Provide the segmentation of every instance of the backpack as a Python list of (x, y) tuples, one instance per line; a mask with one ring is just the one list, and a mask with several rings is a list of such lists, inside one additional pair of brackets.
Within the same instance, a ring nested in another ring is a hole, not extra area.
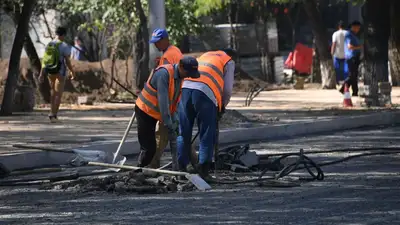
[(44, 55), (42, 59), (42, 68), (45, 68), (49, 74), (54, 74), (59, 73), (61, 66), (60, 55), (59, 46), (60, 46), (62, 42), (60, 41), (56, 42), (50, 42), (46, 47)]

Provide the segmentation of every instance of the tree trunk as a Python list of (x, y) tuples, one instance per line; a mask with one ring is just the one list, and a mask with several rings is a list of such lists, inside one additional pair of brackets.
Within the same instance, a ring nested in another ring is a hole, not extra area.
[(147, 18), (144, 11), (140, 0), (135, 0), (135, 9), (138, 16), (139, 14), (139, 20), (140, 20), (138, 29), (136, 35), (136, 40), (134, 46), (134, 55), (133, 60), (136, 64), (135, 70), (136, 74), (136, 86), (140, 91), (143, 87), (148, 78), (149, 74), (149, 35), (147, 25)]
[(27, 34), (25, 38), (24, 44), (24, 48), (30, 61), (31, 67), (34, 75), (35, 81), (39, 86), (39, 91), (44, 102), (46, 103), (50, 103), (50, 85), (48, 81), (46, 79), (41, 82), (37, 78), (39, 77), (41, 69), (41, 62), (31, 38), (29, 34)]
[(7, 79), (1, 108), (0, 115), (4, 116), (12, 114), (13, 106), (13, 101), (14, 93), (18, 79), (20, 59), (24, 42), (24, 38), (19, 37), (24, 37), (28, 34), (29, 28), (29, 23), (32, 12), (37, 0), (24, 0), (24, 3), (20, 19), (18, 23), (17, 30), (15, 36), (11, 54), (9, 62), (9, 66)]
[[(40, 73), (41, 69), (41, 63), (35, 47), (33, 42), (28, 32), (27, 34), (24, 41), (24, 48), (30, 61), (31, 67), (32, 70), (34, 75), (35, 81), (39, 86), (39, 91), (41, 95), (44, 102), (46, 103), (50, 103), (50, 86), (46, 79), (42, 82), (41, 82), (37, 79)], [(13, 5), (5, 5), (2, 10), (5, 10), (6, 14), (10, 16), (13, 20), (13, 21), (16, 25), (19, 23), (19, 19), (21, 15), (20, 7), (19, 4), (14, 3)]]
[(254, 15), (255, 20), (254, 24), (255, 28), (256, 38), (259, 50), (261, 63), (260, 66), (263, 78), (266, 82), (273, 83), (275, 79), (274, 71), (273, 58), (269, 51), (269, 46), (268, 27), (267, 20), (268, 16), (266, 14), (265, 10), (266, 6), (264, 1), (258, 1), (254, 7)]
[(237, 28), (238, 19), (240, 7), (240, 1), (234, 0), (232, 0), (229, 6), (228, 21), (230, 25), (230, 47), (237, 50), (238, 49), (238, 45), (237, 34), (238, 33)]
[(318, 51), (318, 55), (320, 60), (320, 65), (322, 81), (322, 87), (325, 89), (334, 89), (336, 86), (335, 72), (334, 70), (332, 58), (329, 51), (329, 39), (327, 34), (327, 30), (324, 24), (317, 4), (315, 0), (303, 0), (305, 10), (308, 16), (312, 29), (313, 33), (315, 37), (316, 51)]
[(389, 44), (389, 58), (390, 66), (389, 68), (391, 77), (391, 81), (393, 86), (400, 86), (400, 14), (398, 13), (400, 9), (400, 1), (396, 0), (392, 0), (391, 3), (391, 10), (390, 14), (391, 20), (390, 19), (391, 27), (391, 32)]
[[(312, 70), (312, 82), (315, 83), (321, 83), (322, 81), (320, 66), (320, 61), (318, 51), (315, 50), (313, 55)], [(315, 37), (314, 40), (314, 49), (316, 49), (315, 41)]]
[(369, 105), (374, 106), (380, 106), (378, 92), (378, 82), (388, 82), (388, 48), (389, 50), (388, 42), (390, 34), (390, 14), (381, 12), (390, 12), (390, 0), (367, 0), (364, 6), (365, 38), (364, 48), (365, 68), (364, 84), (369, 86), (369, 94), (371, 101)]

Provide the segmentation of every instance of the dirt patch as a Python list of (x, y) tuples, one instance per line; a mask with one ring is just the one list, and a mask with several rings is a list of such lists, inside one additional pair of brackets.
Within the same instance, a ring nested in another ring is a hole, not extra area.
[(194, 187), (192, 184), (185, 181), (178, 181), (175, 177), (163, 176), (157, 176), (157, 174), (147, 174), (140, 172), (128, 172), (126, 173), (121, 173), (116, 175), (112, 175), (101, 178), (81, 178), (77, 180), (58, 183), (51, 183), (42, 185), (41, 189), (49, 190), (53, 189), (60, 190), (68, 190), (76, 192), (92, 192), (96, 191), (123, 194), (131, 193), (144, 194), (158, 194), (178, 192), (189, 191), (193, 191)]
[[(72, 61), (73, 67), (77, 75), (77, 79), (73, 81), (67, 80), (62, 101), (64, 103), (76, 103), (78, 96), (86, 95), (97, 102), (101, 102), (114, 99), (132, 99), (133, 96), (120, 87), (112, 78), (116, 79), (120, 83), (129, 90), (136, 91), (133, 63), (132, 59), (124, 60), (116, 60), (114, 70), (111, 69), (113, 64), (111, 59), (107, 59), (100, 62), (94, 62)], [(273, 90), (290, 88), (276, 85), (270, 85), (260, 79), (252, 76), (238, 67), (236, 69), (235, 82), (233, 92), (246, 92), (255, 87), (264, 87), (264, 90)], [(20, 80), (25, 81), (33, 80), (33, 77), (28, 58), (21, 58), (20, 69)], [(8, 69), (8, 59), (0, 59), (0, 99), (2, 96)], [(35, 97), (37, 103), (42, 103), (38, 91)], [(193, 53), (188, 55), (198, 56), (203, 53)]]
[[(77, 75), (77, 79), (73, 81), (69, 80), (66, 81), (65, 91), (63, 95), (63, 103), (75, 103), (78, 96), (87, 95), (96, 101), (103, 101), (122, 91), (123, 89), (112, 80), (112, 77), (127, 88), (133, 90), (135, 82), (135, 78), (133, 75), (133, 62), (131, 59), (125, 60), (116, 60), (113, 72), (112, 70), (112, 62), (109, 58), (100, 62), (94, 62), (72, 61), (73, 67)], [(31, 85), (33, 78), (31, 69), (28, 58), (21, 58), (19, 80), (26, 81)], [(0, 99), (2, 97), (8, 71), (8, 59), (0, 59)], [(37, 91), (36, 96), (37, 101), (41, 99)], [(113, 90), (112, 94), (109, 90)]]

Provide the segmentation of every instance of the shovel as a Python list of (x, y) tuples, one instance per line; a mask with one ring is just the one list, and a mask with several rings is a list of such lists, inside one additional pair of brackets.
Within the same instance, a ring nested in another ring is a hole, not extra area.
[(173, 171), (157, 169), (145, 168), (132, 166), (122, 165), (109, 164), (105, 163), (92, 162), (88, 162), (88, 165), (96, 166), (100, 166), (110, 168), (120, 169), (133, 170), (139, 170), (153, 172), (170, 175), (177, 176), (184, 176), (199, 190), (204, 191), (212, 188), (211, 187), (211, 186), (197, 174), (192, 174), (185, 172)]
[[(74, 156), (68, 163), (68, 164), (76, 167), (83, 166), (87, 165), (88, 162), (96, 162), (109, 163), (113, 163), (114, 159), (116, 160), (116, 164), (119, 165), (123, 165), (126, 161), (126, 157), (121, 156), (115, 157), (114, 153), (95, 150), (89, 150), (67, 149), (56, 149), (36, 146), (22, 145), (15, 144), (17, 145), (13, 145), (13, 147), (27, 149), (35, 149), (44, 151), (64, 153), (74, 154)], [(119, 170), (115, 170), (112, 170), (118, 172)]]
[(135, 119), (135, 111), (134, 111), (128, 125), (122, 138), (116, 151), (113, 155), (113, 158), (111, 163), (114, 164), (116, 159), (117, 159), (118, 156), (120, 151), (122, 148), (123, 144), (124, 144), (129, 133), (133, 123)]

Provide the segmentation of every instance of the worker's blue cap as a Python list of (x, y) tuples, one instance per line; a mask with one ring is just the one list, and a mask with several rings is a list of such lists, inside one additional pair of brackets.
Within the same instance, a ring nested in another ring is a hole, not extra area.
[(182, 65), (185, 71), (188, 73), (187, 76), (193, 78), (199, 78), (200, 76), (200, 74), (198, 70), (198, 62), (196, 58), (189, 56), (184, 56), (180, 61), (180, 65)]
[(168, 36), (168, 34), (166, 30), (164, 29), (158, 29), (158, 28), (153, 31), (152, 36), (150, 42), (151, 43), (155, 43), (159, 41), (164, 38), (167, 38)]

